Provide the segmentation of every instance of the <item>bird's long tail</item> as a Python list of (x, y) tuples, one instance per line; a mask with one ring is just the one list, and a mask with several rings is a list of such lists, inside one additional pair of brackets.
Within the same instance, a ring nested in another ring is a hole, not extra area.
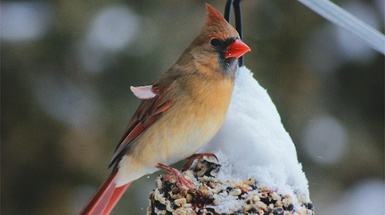
[(131, 184), (131, 182), (120, 187), (116, 187), (116, 181), (115, 179), (117, 175), (117, 170), (116, 168), (98, 190), (95, 193), (87, 203), (79, 215), (109, 215), (112, 210), (121, 197), (127, 189)]

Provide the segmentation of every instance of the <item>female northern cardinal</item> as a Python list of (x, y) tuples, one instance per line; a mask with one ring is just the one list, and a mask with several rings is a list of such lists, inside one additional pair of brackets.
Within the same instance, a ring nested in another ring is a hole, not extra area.
[[(238, 63), (237, 59), (250, 50), (248, 46), (240, 40), (237, 31), (224, 19), (222, 15), (210, 5), (206, 3), (207, 11), (206, 22), (200, 33), (183, 53), (178, 60), (168, 71), (163, 74), (151, 85), (139, 87), (131, 87), (132, 92), (139, 98), (143, 100), (127, 127), (116, 149), (109, 166), (114, 166), (112, 173), (82, 210), (81, 214), (109, 214), (122, 195), (132, 182), (144, 175), (152, 173), (160, 168), (172, 172), (177, 175), (177, 170), (167, 166), (190, 156), (207, 143), (218, 131), (222, 125), (231, 99), (234, 83), (234, 79)], [(182, 176), (178, 174), (178, 179), (185, 183)]]

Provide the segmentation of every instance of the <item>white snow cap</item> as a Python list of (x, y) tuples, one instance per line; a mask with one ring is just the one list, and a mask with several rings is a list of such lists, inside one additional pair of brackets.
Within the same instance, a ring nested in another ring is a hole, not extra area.
[(230, 167), (232, 173), (224, 174), (220, 177), (233, 178), (245, 178), (252, 177), (256, 179), (258, 184), (277, 191), (280, 194), (300, 197), (302, 200), (309, 201), (308, 182), (303, 171), (301, 165), (298, 161), (295, 146), (293, 142), (281, 123), (281, 119), (274, 104), (264, 88), (262, 88), (254, 78), (252, 73), (246, 67), (242, 66), (238, 70), (232, 98), (226, 118), (223, 126), (218, 133), (200, 152), (212, 152), (217, 155), (221, 163)]

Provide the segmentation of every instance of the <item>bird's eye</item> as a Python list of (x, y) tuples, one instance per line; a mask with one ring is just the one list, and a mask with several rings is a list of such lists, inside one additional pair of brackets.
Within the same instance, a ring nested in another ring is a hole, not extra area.
[(221, 42), (219, 39), (215, 38), (214, 38), (210, 40), (210, 44), (214, 47), (216, 47), (220, 46)]

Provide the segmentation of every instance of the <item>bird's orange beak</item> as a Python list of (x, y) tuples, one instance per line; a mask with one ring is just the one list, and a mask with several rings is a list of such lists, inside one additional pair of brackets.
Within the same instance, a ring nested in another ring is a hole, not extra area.
[(238, 58), (245, 54), (247, 52), (251, 50), (246, 44), (239, 39), (236, 39), (235, 41), (228, 46), (225, 53), (225, 57), (226, 59), (231, 58)]

